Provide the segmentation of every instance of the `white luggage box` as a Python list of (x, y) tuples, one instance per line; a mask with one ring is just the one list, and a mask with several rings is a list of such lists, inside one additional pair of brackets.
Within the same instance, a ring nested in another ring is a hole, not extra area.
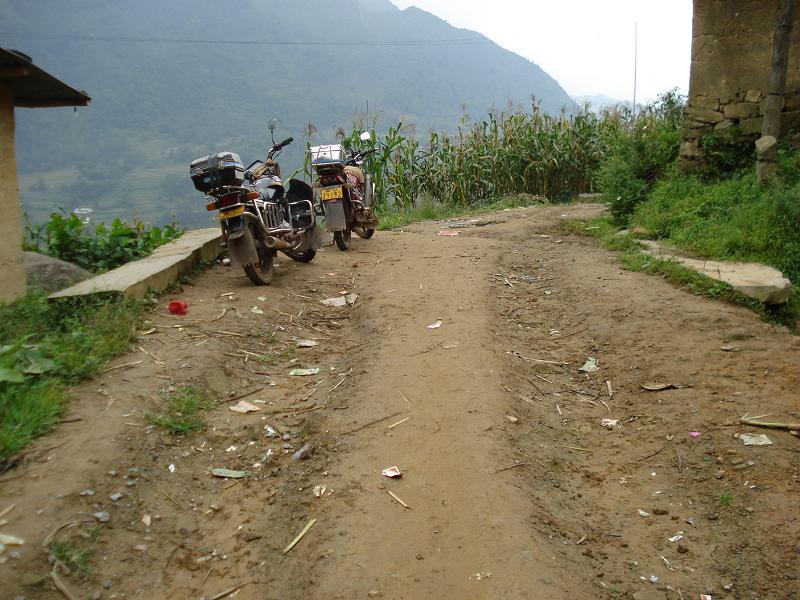
[(310, 148), (311, 160), (311, 164), (315, 166), (322, 165), (345, 165), (345, 150), (343, 146), (339, 144), (313, 146)]

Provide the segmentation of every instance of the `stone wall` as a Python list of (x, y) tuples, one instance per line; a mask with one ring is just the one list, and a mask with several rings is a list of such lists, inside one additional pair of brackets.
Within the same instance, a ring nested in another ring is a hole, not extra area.
[(0, 302), (8, 302), (23, 294), (26, 289), (26, 276), (22, 261), (22, 234), (18, 193), (19, 192), (14, 143), (14, 107), (13, 96), (4, 85), (0, 82), (0, 158), (0, 231)]
[[(684, 114), (684, 139), (681, 149), (681, 159), (690, 165), (702, 159), (700, 139), (710, 131), (723, 132), (736, 125), (744, 137), (753, 141), (759, 137), (763, 120), (764, 103), (771, 69), (772, 41), (780, 6), (780, 0), (694, 0), (692, 56), (688, 104)], [(792, 45), (789, 60), (782, 127), (783, 137), (800, 134), (800, 11), (792, 32)]]

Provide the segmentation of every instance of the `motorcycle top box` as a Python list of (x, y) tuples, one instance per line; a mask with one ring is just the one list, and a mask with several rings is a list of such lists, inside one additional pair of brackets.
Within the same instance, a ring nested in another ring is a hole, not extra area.
[(343, 167), (346, 159), (346, 155), (344, 147), (338, 144), (314, 146), (310, 147), (311, 163), (314, 167), (337, 166)]
[(194, 185), (197, 190), (205, 193), (224, 186), (240, 186), (244, 180), (244, 167), (238, 154), (230, 152), (221, 152), (203, 157), (190, 162), (190, 175)]

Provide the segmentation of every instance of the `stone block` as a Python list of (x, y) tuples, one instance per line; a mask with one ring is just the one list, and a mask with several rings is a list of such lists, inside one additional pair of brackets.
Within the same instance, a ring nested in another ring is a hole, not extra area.
[(726, 105), (724, 108), (724, 115), (726, 119), (745, 119), (757, 116), (759, 112), (759, 107), (757, 104), (748, 102), (739, 102)]
[(729, 131), (734, 124), (733, 121), (725, 120), (715, 124), (714, 129), (715, 132), (723, 133)]
[(95, 276), (91, 272), (71, 263), (52, 257), (32, 252), (23, 252), (22, 262), (27, 274), (29, 285), (42, 288), (46, 292), (51, 293), (65, 288)]
[(714, 110), (688, 107), (685, 112), (686, 117), (692, 120), (708, 123), (716, 123), (725, 119), (724, 115), (720, 112)]
[(740, 121), (739, 125), (741, 132), (745, 135), (749, 135), (760, 134), (762, 130), (763, 124), (763, 117), (753, 117), (755, 118), (745, 119)]
[(765, 136), (760, 138), (756, 142), (756, 151), (760, 154), (769, 151), (777, 145), (777, 141), (775, 137), (771, 136)]
[(698, 140), (686, 140), (681, 144), (680, 151), (680, 156), (689, 159), (701, 157), (701, 152), (699, 148)]
[(691, 98), (690, 100), (690, 104), (692, 107), (711, 110), (715, 111), (719, 110), (720, 103), (718, 98), (714, 98), (707, 96), (702, 96), (698, 95)]
[(762, 91), (759, 89), (751, 89), (746, 91), (744, 98), (745, 101), (751, 103), (757, 103), (761, 100), (762, 96)]

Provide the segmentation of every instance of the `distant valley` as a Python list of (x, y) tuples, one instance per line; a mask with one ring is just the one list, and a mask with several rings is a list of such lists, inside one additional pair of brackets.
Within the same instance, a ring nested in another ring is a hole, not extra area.
[(17, 149), (23, 207), (37, 222), (58, 208), (92, 207), (96, 219), (139, 217), (159, 225), (174, 216), (189, 226), (208, 225), (209, 219), (188, 177), (188, 162), (212, 151), (233, 150), (246, 162), (263, 156), (270, 140), (263, 124), (275, 114), (282, 119), (281, 137), (293, 136), (296, 141), (282, 156), (285, 174), (301, 167), (306, 143), (332, 142), (337, 126), (350, 130), (354, 112), (368, 109), (377, 115), (379, 130), (400, 122), (412, 125), (414, 134), (424, 140), (430, 130), (455, 130), (465, 113), (480, 120), (492, 106), (501, 111), (510, 104), (529, 107), (533, 96), (547, 113), (573, 109), (575, 104), (556, 81), (535, 64), (502, 48), (475, 32), (456, 28), (416, 7), (401, 11), (387, 0), (344, 0), (334, 3), (317, 0), (189, 0), (118, 2), (87, 0), (54, 3), (46, 0), (0, 0), (0, 45), (21, 50), (41, 66), (94, 98), (88, 109), (17, 110)]

